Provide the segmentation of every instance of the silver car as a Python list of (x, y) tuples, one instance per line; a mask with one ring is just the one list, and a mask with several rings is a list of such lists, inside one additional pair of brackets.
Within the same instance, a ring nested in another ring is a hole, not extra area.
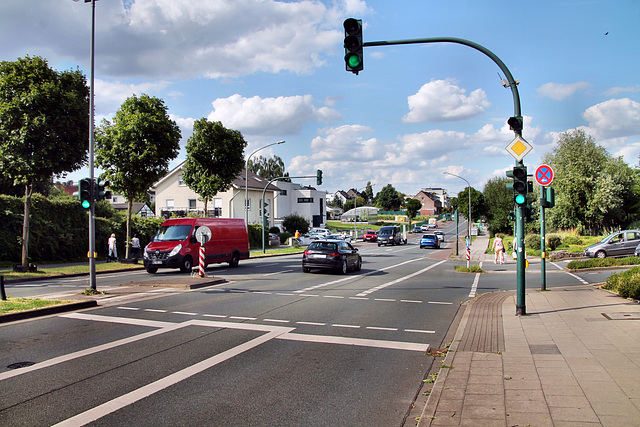
[(634, 255), (636, 248), (640, 243), (640, 230), (625, 230), (613, 233), (601, 241), (586, 248), (584, 252), (585, 256), (592, 258), (604, 258), (610, 256), (629, 256)]

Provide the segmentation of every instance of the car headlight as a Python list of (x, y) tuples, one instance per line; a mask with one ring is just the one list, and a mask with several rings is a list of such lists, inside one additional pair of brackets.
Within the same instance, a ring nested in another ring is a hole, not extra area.
[(169, 257), (172, 257), (178, 254), (182, 248), (182, 246), (183, 245), (179, 244), (178, 245), (174, 247), (172, 251), (170, 252)]

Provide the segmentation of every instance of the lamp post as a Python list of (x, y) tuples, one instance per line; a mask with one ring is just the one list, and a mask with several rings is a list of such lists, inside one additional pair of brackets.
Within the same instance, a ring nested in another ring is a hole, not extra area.
[(259, 148), (251, 153), (247, 158), (245, 165), (245, 207), (244, 205), (245, 211), (245, 226), (248, 227), (248, 164), (251, 157), (255, 154), (261, 150), (271, 146), (284, 143), (286, 141), (282, 140), (277, 142), (269, 144)]
[[(359, 189), (356, 189), (356, 194), (354, 200), (354, 243), (357, 239), (357, 199), (359, 191), (367, 188), (367, 186), (365, 186)], [(374, 184), (371, 184), (372, 188)]]
[(463, 180), (467, 183), (468, 187), (469, 199), (469, 203), (468, 224), (468, 232), (467, 236), (470, 240), (471, 219), (471, 187), (468, 181), (464, 178), (458, 175), (451, 173), (447, 172), (443, 172), (443, 174), (445, 174), (457, 177)]

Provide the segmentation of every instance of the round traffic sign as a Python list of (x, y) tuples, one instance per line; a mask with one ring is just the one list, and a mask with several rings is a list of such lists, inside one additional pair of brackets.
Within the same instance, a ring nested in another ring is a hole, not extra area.
[(550, 166), (543, 164), (538, 167), (535, 172), (534, 176), (539, 185), (543, 186), (547, 186), (551, 184), (554, 178), (554, 174), (553, 170)]
[(212, 234), (210, 228), (206, 226), (200, 226), (196, 231), (195, 236), (199, 243), (204, 244), (206, 244), (211, 238)]

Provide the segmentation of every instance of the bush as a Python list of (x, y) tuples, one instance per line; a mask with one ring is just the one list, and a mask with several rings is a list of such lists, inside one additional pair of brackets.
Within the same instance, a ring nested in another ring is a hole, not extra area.
[(616, 266), (621, 266), (636, 265), (640, 264), (640, 258), (633, 256), (628, 257), (620, 258), (607, 258), (601, 259), (595, 258), (586, 260), (582, 260), (572, 261), (567, 264), (567, 268), (571, 270), (575, 270), (585, 268), (594, 268)]
[(560, 236), (556, 235), (551, 235), (546, 238), (546, 244), (548, 251), (552, 251), (559, 247), (562, 243), (562, 239)]
[(274, 227), (269, 228), (269, 233), (278, 234), (282, 231), (277, 227), (274, 226)]
[(607, 280), (603, 288), (616, 292), (623, 298), (629, 298), (640, 299), (640, 267), (634, 267), (624, 272), (611, 275)]
[(540, 251), (541, 247), (541, 236), (538, 234), (530, 234), (525, 237), (525, 247), (531, 249)]
[(297, 214), (291, 214), (284, 217), (282, 225), (285, 231), (294, 234), (297, 230), (302, 234), (308, 233), (309, 229), (309, 223), (307, 219)]
[(563, 243), (568, 246), (573, 245), (582, 245), (583, 243), (581, 239), (579, 237), (575, 236), (566, 236), (564, 239)]

